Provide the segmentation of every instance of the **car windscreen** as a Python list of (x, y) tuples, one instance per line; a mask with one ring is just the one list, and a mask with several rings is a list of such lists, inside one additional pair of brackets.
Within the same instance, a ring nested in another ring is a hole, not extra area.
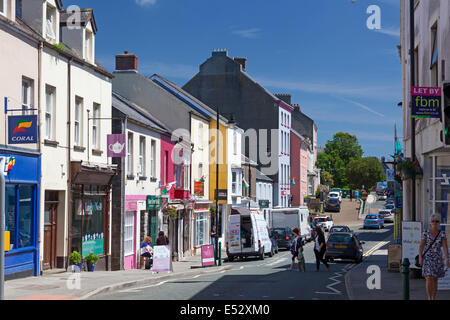
[(337, 193), (331, 193), (330, 192), (329, 197), (339, 197), (339, 194)]
[(352, 238), (352, 236), (348, 234), (332, 234), (328, 240), (328, 242), (335, 242), (346, 243), (351, 242)]
[(368, 215), (367, 214), (366, 219), (378, 219), (378, 216), (376, 215)]
[(388, 214), (391, 212), (389, 211), (379, 211), (379, 214)]

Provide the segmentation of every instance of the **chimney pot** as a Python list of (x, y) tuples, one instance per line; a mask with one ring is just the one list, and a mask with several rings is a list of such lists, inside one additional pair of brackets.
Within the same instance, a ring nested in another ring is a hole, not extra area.
[(233, 58), (234, 61), (238, 63), (242, 66), (242, 71), (246, 72), (246, 68), (247, 58), (241, 57), (237, 57)]

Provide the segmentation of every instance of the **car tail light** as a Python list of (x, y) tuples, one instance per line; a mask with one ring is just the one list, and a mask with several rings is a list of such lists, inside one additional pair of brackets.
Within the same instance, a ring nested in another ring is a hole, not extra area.
[(355, 251), (357, 251), (357, 247), (355, 242), (353, 247)]
[(377, 218), (376, 223), (379, 223), (379, 220)]
[(261, 240), (258, 240), (258, 245), (260, 249), (261, 247)]
[(286, 240), (289, 240), (289, 235), (286, 235)]

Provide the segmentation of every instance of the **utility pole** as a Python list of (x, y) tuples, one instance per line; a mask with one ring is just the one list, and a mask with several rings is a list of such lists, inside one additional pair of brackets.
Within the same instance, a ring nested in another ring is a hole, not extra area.
[[(415, 28), (414, 13), (414, 0), (410, 0), (410, 73), (411, 87), (415, 86), (416, 82), (415, 75), (415, 33), (414, 26)], [(412, 100), (410, 104), (411, 106), (411, 154), (412, 162), (416, 160), (415, 132), (415, 118), (412, 117)], [(413, 175), (412, 182), (412, 194), (411, 221), (416, 221), (416, 182), (415, 175)]]

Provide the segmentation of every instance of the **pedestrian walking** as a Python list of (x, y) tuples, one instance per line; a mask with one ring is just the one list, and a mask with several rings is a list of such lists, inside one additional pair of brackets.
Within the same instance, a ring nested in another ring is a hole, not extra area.
[(167, 245), (169, 244), (169, 240), (168, 239), (166, 235), (165, 237), (164, 231), (160, 231), (158, 234), (158, 236), (156, 244), (159, 245)]
[[(292, 260), (290, 268), (288, 268), (288, 270), (292, 270), (295, 262), (295, 259), (299, 260), (298, 263), (298, 270), (301, 271), (303, 266), (304, 271), (306, 271), (305, 265), (304, 262), (303, 249), (302, 238), (300, 234), (300, 230), (298, 228), (294, 228), (293, 231), (295, 238), (292, 242), (290, 249), (292, 256)], [(302, 257), (303, 259), (303, 265), (302, 262)]]
[[(435, 300), (436, 294), (437, 293), (438, 279), (444, 277), (447, 270), (450, 266), (446, 234), (440, 230), (440, 217), (438, 214), (434, 214), (430, 217), (431, 227), (423, 233), (419, 249), (418, 259), (419, 267), (422, 266), (422, 274), (426, 281), (426, 289), (428, 300)], [(444, 254), (446, 258), (446, 269), (444, 266), (444, 262), (442, 254), (442, 249), (444, 250)]]
[(322, 262), (327, 268), (330, 272), (330, 268), (327, 262), (324, 258), (324, 257), (326, 250), (326, 246), (325, 237), (323, 232), (320, 226), (316, 226), (315, 231), (315, 242), (314, 251), (316, 259), (316, 272), (318, 272), (320, 267), (320, 262)]

